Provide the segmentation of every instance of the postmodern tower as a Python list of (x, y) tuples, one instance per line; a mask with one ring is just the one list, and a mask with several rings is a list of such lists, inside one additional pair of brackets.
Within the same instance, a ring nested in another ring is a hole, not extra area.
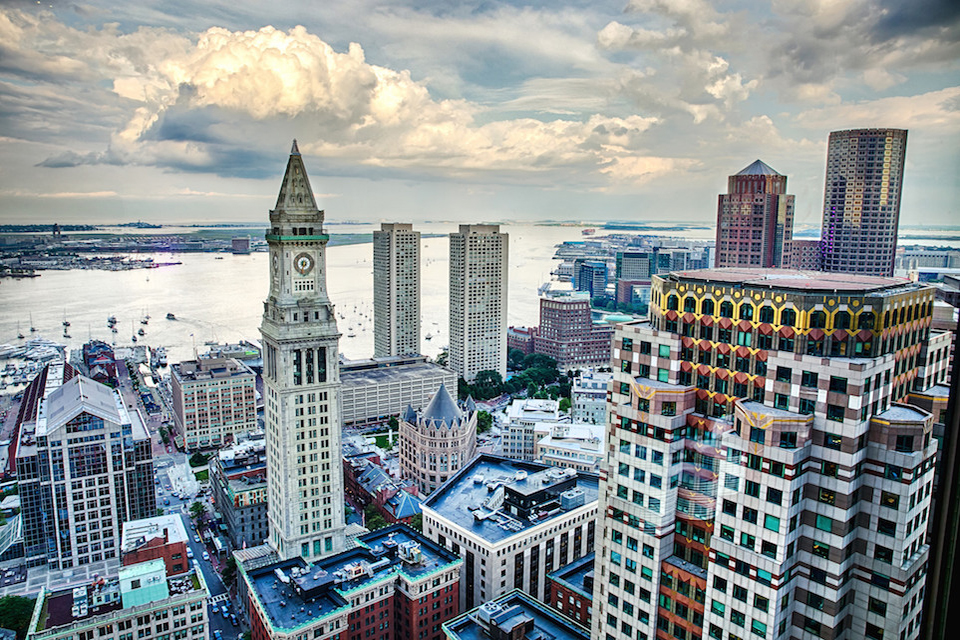
[(821, 265), (823, 271), (885, 276), (892, 275), (897, 242), (902, 182), (908, 131), (896, 129), (859, 129), (832, 132), (829, 137), (822, 224)]
[(449, 366), (468, 382), (473, 381), (479, 371), (490, 370), (499, 372), (503, 376), (506, 372), (507, 349), (506, 342), (507, 326), (508, 234), (499, 232), (499, 225), (460, 225), (459, 232), (450, 234), (450, 345)]
[(340, 462), (341, 437), (339, 419), (340, 384), (338, 362), (339, 334), (325, 282), (325, 248), (328, 238), (322, 227), (324, 213), (318, 208), (295, 140), (275, 207), (270, 213), (270, 229), (266, 236), (269, 249), (270, 287), (261, 327), (263, 345), (268, 498), (269, 544), (283, 559), (299, 556), (308, 559), (344, 550), (343, 477)]
[(374, 278), (375, 357), (399, 356), (420, 353), (420, 288), (420, 232), (414, 231), (411, 224), (385, 224), (373, 234)]
[(747, 266), (764, 268), (789, 266), (794, 214), (794, 196), (786, 194), (787, 176), (780, 174), (759, 159), (728, 179), (728, 193), (719, 195), (717, 222), (715, 267)]

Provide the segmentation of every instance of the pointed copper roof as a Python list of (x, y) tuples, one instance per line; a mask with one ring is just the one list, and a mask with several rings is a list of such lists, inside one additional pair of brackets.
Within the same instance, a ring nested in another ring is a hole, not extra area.
[(435, 420), (444, 426), (451, 426), (462, 418), (462, 413), (444, 385), (442, 383), (437, 392), (423, 411), (421, 417), (423, 421)]
[(292, 146), (290, 155), (275, 208), (277, 210), (307, 212), (314, 212), (318, 210), (314, 196), (296, 140), (294, 140)]
[(758, 159), (735, 175), (773, 175), (777, 176), (782, 175), (765, 163)]

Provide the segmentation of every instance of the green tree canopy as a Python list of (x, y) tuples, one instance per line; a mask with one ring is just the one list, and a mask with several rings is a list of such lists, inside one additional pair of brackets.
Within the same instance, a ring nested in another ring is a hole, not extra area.
[(3, 627), (16, 631), (17, 639), (23, 640), (26, 636), (35, 604), (35, 599), (25, 597), (10, 595), (0, 597), (0, 619)]
[(481, 410), (479, 412), (478, 410), (477, 433), (480, 434), (488, 432), (492, 428), (493, 418), (489, 412)]

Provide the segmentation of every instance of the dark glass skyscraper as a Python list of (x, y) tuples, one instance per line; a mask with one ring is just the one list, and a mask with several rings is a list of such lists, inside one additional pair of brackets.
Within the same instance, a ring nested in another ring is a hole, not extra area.
[(898, 129), (858, 129), (832, 132), (829, 136), (822, 225), (821, 268), (825, 271), (884, 276), (892, 276), (897, 240), (907, 131)]

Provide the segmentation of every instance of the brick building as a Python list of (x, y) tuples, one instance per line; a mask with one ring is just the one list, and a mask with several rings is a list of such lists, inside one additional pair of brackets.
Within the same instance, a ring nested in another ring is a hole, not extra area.
[(187, 555), (188, 535), (180, 515), (165, 515), (126, 522), (123, 526), (121, 544), (121, 565), (128, 566), (151, 560), (162, 559), (165, 565), (166, 575), (171, 576), (183, 573), (191, 567)]

